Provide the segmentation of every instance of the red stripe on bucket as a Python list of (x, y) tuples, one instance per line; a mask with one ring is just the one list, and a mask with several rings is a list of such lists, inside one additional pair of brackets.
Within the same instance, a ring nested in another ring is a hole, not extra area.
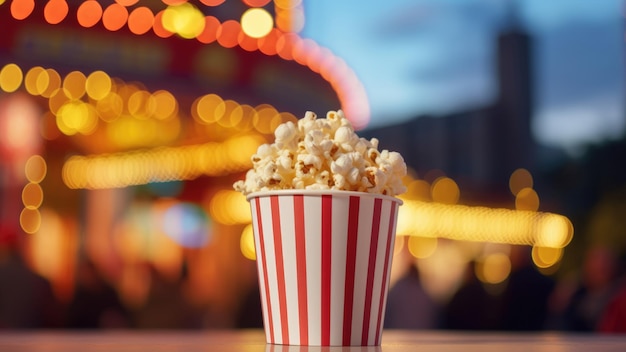
[(282, 344), (289, 344), (289, 328), (287, 312), (285, 277), (283, 258), (282, 238), (280, 222), (280, 210), (277, 196), (273, 195), (270, 198), (271, 204), (272, 222), (274, 237), (274, 243), (276, 263), (278, 290), (278, 297), (280, 313), (282, 337)]
[(322, 237), (321, 239), (322, 243), (321, 254), (322, 258), (321, 269), (322, 271), (321, 276), (322, 280), (321, 285), (322, 294), (321, 301), (322, 312), (321, 313), (321, 345), (330, 345), (330, 328), (331, 288), (331, 273), (332, 227), (332, 195), (322, 195)]
[(265, 291), (265, 298), (267, 310), (267, 315), (269, 327), (269, 339), (271, 343), (275, 343), (273, 327), (272, 311), (271, 304), (268, 279), (265, 247), (263, 229), (261, 217), (260, 199), (256, 198), (254, 201), (256, 209), (257, 219), (257, 226), (259, 239), (260, 249), (260, 256), (259, 260), (261, 261), (263, 269), (263, 276)]
[(391, 203), (391, 212), (389, 218), (390, 219), (389, 226), (387, 234), (387, 241), (383, 273), (380, 296), (379, 308), (377, 320), (376, 332), (375, 345), (380, 345), (380, 332), (383, 310), (383, 304), (385, 301), (385, 295), (387, 288), (388, 281), (387, 276), (389, 262), (390, 252), (393, 250), (390, 248), (392, 240), (395, 235), (394, 230), (395, 221), (394, 220), (396, 215), (395, 214), (397, 207), (397, 203)]
[(369, 256), (366, 290), (364, 316), (362, 330), (362, 339), (361, 341), (362, 345), (368, 345), (369, 329), (371, 313), (372, 295), (377, 251), (380, 229), (381, 208), (382, 200), (377, 198), (375, 199), (371, 233), (371, 238)]
[(343, 329), (343, 345), (351, 345), (351, 333), (352, 323), (355, 277), (356, 254), (357, 246), (359, 213), (360, 197), (350, 196), (347, 236), (346, 263), (344, 300)]
[(306, 257), (304, 211), (304, 201), (302, 195), (294, 195), (294, 211), (295, 239), (297, 264), (298, 288), (299, 325), (300, 331), (300, 344), (304, 345), (308, 345), (308, 309), (307, 286)]

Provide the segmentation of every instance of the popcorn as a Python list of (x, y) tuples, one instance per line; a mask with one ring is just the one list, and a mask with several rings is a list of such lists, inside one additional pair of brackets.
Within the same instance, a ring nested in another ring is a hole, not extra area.
[(386, 150), (378, 151), (379, 141), (375, 138), (368, 140), (357, 136), (351, 124), (345, 117), (342, 110), (327, 112), (326, 118), (318, 119), (315, 113), (308, 111), (297, 123), (287, 122), (280, 125), (275, 129), (275, 143), (261, 145), (251, 159), (253, 168), (246, 173), (245, 179), (236, 182), (232, 187), (246, 195), (255, 192), (283, 189), (338, 190), (367, 192), (395, 196), (407, 191), (401, 180), (407, 173), (406, 164), (399, 153)]

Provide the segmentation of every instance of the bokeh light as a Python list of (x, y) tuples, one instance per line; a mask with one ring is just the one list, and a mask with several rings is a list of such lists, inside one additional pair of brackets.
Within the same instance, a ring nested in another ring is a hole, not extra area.
[(22, 20), (26, 18), (33, 12), (35, 5), (35, 0), (12, 0), (10, 10), (11, 10), (11, 14), (14, 18), (18, 20)]
[(110, 31), (116, 31), (122, 28), (126, 23), (128, 19), (128, 10), (123, 6), (117, 3), (113, 3), (108, 6), (104, 11), (102, 17), (102, 21), (105, 28)]
[(11, 93), (17, 90), (21, 86), (23, 78), (23, 73), (19, 66), (11, 63), (4, 66), (0, 71), (0, 88), (5, 92)]
[[(64, 163), (62, 173), (64, 183), (71, 189), (92, 189), (113, 188), (144, 184), (151, 182), (161, 182), (194, 179), (202, 175), (217, 176), (246, 170), (251, 166), (250, 157), (265, 140), (251, 136), (241, 136), (229, 139), (223, 143), (212, 142), (200, 145), (191, 145), (180, 147), (164, 147), (146, 150), (85, 157), (77, 155), (71, 157)], [(125, 130), (128, 125), (124, 125), (119, 131)]]
[(22, 201), (26, 209), (36, 209), (40, 207), (43, 201), (44, 194), (42, 189), (40, 185), (36, 183), (29, 183), (22, 189)]
[(163, 214), (162, 222), (163, 232), (181, 246), (191, 248), (196, 248), (204, 246), (209, 240), (209, 235), (210, 221), (203, 209), (192, 203), (177, 203), (168, 208)]
[(25, 232), (29, 234), (33, 234), (37, 232), (40, 228), (41, 224), (41, 215), (39, 209), (24, 208), (20, 214), (20, 218), (19, 219), (21, 228)]
[(519, 210), (536, 211), (539, 209), (539, 203), (540, 203), (538, 195), (534, 189), (526, 187), (522, 189), (516, 193), (515, 202), (515, 208)]
[(431, 187), (431, 193), (433, 201), (446, 204), (456, 204), (460, 196), (460, 191), (458, 186), (455, 181), (450, 178), (446, 177), (441, 177), (434, 181)]
[(519, 168), (514, 171), (511, 175), (509, 179), (509, 189), (513, 195), (517, 195), (522, 189), (527, 188), (533, 188), (533, 180), (532, 176), (528, 170), (523, 168)]
[(209, 211), (213, 219), (217, 222), (228, 225), (245, 224), (249, 223), (251, 221), (250, 208), (246, 198), (239, 192), (232, 190), (219, 190), (212, 198), (209, 203)]
[(245, 11), (241, 18), (241, 26), (244, 33), (253, 38), (260, 38), (265, 36), (270, 33), (273, 27), (273, 19), (271, 15), (267, 10), (260, 8), (252, 8)]
[(64, 20), (69, 12), (69, 8), (66, 0), (49, 0), (46, 4), (44, 8), (44, 17), (47, 22), (51, 24), (57, 24)]
[(70, 101), (61, 106), (57, 112), (57, 125), (60, 131), (67, 135), (74, 135), (78, 133), (88, 135), (94, 132), (98, 123), (97, 113), (92, 105), (79, 101)]
[(85, 91), (89, 97), (95, 100), (100, 100), (106, 97), (111, 91), (112, 87), (112, 83), (111, 79), (108, 74), (103, 71), (94, 71), (86, 78), (85, 83)]
[(251, 7), (262, 7), (268, 4), (271, 0), (242, 0), (245, 4)]
[(166, 120), (175, 116), (178, 112), (178, 104), (176, 98), (168, 91), (164, 90), (160, 90), (153, 93), (152, 98), (154, 99), (155, 109), (153, 115), (156, 119), (161, 120)]
[(14, 94), (0, 99), (0, 140), (0, 146), (9, 151), (8, 159), (25, 159), (38, 152), (41, 145), (41, 141), (39, 132), (40, 128), (40, 116), (41, 112), (39, 107), (34, 100), (22, 94)]
[(222, 118), (225, 114), (226, 106), (222, 98), (215, 94), (209, 94), (198, 98), (194, 103), (192, 109), (192, 116), (196, 117), (198, 122), (203, 123), (212, 123), (216, 122)]
[(397, 235), (416, 235), (424, 237), (437, 237), (465, 241), (504, 243), (526, 245), (540, 245), (546, 247), (562, 248), (571, 241), (573, 234), (573, 227), (568, 218), (557, 214), (540, 212), (515, 210), (475, 206), (457, 205), (412, 200), (403, 198), (404, 204), (398, 211)]
[(32, 95), (42, 95), (48, 87), (49, 83), (49, 76), (46, 70), (39, 66), (35, 66), (28, 71), (24, 79), (24, 85), (27, 92)]
[(254, 237), (253, 228), (251, 224), (248, 224), (243, 230), (241, 234), (240, 241), (240, 248), (241, 252), (245, 258), (252, 260), (256, 260), (256, 254), (255, 250)]
[(60, 74), (56, 70), (50, 69), (46, 69), (47, 77), (47, 81), (48, 85), (41, 95), (44, 97), (49, 98), (61, 87), (62, 81)]
[(555, 248), (549, 247), (533, 246), (532, 252), (531, 254), (533, 262), (537, 267), (542, 268), (548, 268), (554, 265), (560, 261), (563, 255), (563, 248)]
[(477, 261), (475, 269), (476, 276), (483, 282), (491, 284), (497, 284), (502, 282), (507, 279), (511, 271), (511, 263), (508, 255), (501, 253), (491, 253)]
[(47, 173), (47, 165), (45, 160), (42, 156), (38, 155), (34, 155), (29, 157), (26, 163), (25, 168), (25, 175), (28, 181), (35, 183), (40, 183), (45, 177)]
[(151, 30), (154, 24), (154, 15), (150, 9), (144, 6), (133, 9), (128, 18), (128, 26), (130, 31), (135, 34), (140, 35), (146, 33)]
[(186, 2), (179, 5), (169, 6), (164, 12), (162, 18), (162, 24), (165, 29), (182, 37), (188, 39), (195, 38), (203, 32), (205, 25), (204, 15), (192, 4)]
[(232, 48), (237, 46), (239, 34), (241, 30), (241, 26), (239, 22), (234, 20), (227, 20), (221, 24), (216, 33), (218, 43), (225, 48)]
[(84, 27), (88, 28), (92, 27), (98, 23), (102, 17), (103, 13), (102, 7), (98, 1), (94, 0), (85, 1), (79, 5), (76, 16), (79, 24)]
[(407, 247), (412, 256), (419, 259), (427, 258), (433, 254), (437, 248), (438, 239), (433, 237), (425, 237), (417, 235), (408, 236)]
[(62, 86), (68, 98), (73, 100), (82, 98), (86, 91), (86, 77), (82, 72), (78, 71), (73, 71), (69, 73), (64, 77)]

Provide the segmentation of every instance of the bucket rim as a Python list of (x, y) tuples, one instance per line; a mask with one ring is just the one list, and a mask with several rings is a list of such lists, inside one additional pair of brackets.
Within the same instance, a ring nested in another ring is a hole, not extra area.
[(367, 198), (380, 198), (386, 200), (395, 202), (399, 205), (403, 204), (402, 200), (396, 197), (377, 193), (361, 192), (357, 191), (335, 190), (330, 189), (328, 190), (318, 190), (296, 189), (283, 189), (279, 190), (259, 191), (250, 193), (245, 197), (249, 201), (254, 198), (259, 198), (273, 196), (290, 196), (294, 195), (315, 196), (329, 195), (346, 196), (357, 196)]

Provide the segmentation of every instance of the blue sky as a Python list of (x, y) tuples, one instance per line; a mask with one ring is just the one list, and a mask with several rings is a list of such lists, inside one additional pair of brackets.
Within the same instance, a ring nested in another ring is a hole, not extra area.
[(499, 30), (508, 23), (513, 11), (517, 20), (535, 39), (534, 46), (535, 112), (533, 120), (533, 131), (538, 141), (548, 145), (562, 147), (572, 151), (587, 143), (620, 136), (626, 126), (624, 108), (624, 14), (622, 0), (388, 0), (384, 1), (360, 0), (304, 0), (306, 23), (302, 36), (312, 38), (344, 59), (361, 79), (368, 94), (372, 113), (371, 127), (395, 123), (423, 114), (441, 114), (490, 103), (495, 95), (494, 57), (494, 40)]

